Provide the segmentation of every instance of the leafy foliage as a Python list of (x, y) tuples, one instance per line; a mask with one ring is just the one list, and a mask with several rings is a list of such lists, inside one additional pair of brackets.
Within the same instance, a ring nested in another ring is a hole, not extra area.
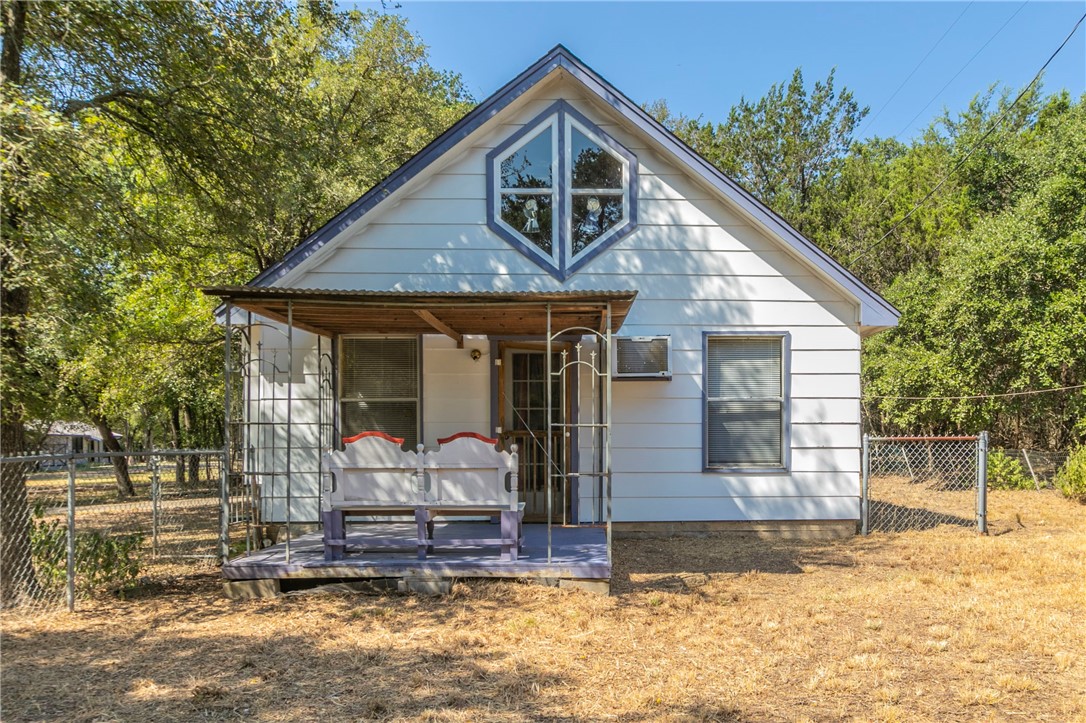
[(989, 452), (987, 463), (987, 478), (988, 486), (993, 489), (1034, 489), (1033, 481), (1027, 476), (1024, 467), (1018, 460), (1002, 451), (997, 449)]
[[(140, 570), (140, 550), (144, 537), (139, 533), (117, 535), (109, 531), (77, 532), (74, 543), (75, 579), (77, 593), (88, 594), (98, 589), (107, 588), (123, 591), (138, 579)], [(67, 526), (57, 519), (45, 521), (43, 509), (34, 509), (30, 527), (31, 555), (40, 585), (47, 589), (58, 590), (65, 586), (67, 578)]]
[(1086, 504), (1086, 445), (1082, 445), (1073, 450), (1065, 463), (1056, 475), (1055, 482), (1058, 489), (1067, 497)]
[(739, 101), (722, 124), (673, 115), (662, 100), (647, 109), (694, 148), (879, 291), (903, 312), (899, 326), (864, 341), (864, 384), (868, 427), (879, 433), (991, 432), (999, 444), (1059, 449), (1086, 437), (1086, 390), (1016, 394), (1086, 384), (1086, 226), (1086, 101), (1061, 93), (1044, 98), (1038, 84), (1013, 106), (1014, 94), (991, 87), (955, 117), (945, 112), (912, 144), (877, 138), (856, 142), (851, 136), (864, 113), (847, 89), (835, 90), (833, 74), (807, 91), (798, 70), (787, 85), (774, 85), (759, 102)]
[(801, 69), (797, 68), (788, 84), (774, 84), (764, 97), (753, 103), (742, 97), (724, 122), (718, 124), (671, 115), (665, 102), (659, 101), (648, 108), (654, 115), (709, 161), (742, 184), (757, 197), (787, 219), (800, 231), (809, 232), (816, 188), (839, 172), (856, 127), (868, 112), (868, 108), (861, 108), (847, 89), (835, 91), (835, 71), (831, 71), (824, 81), (816, 81), (808, 92)]
[(121, 3), (8, 3), (3, 7), (25, 10), (24, 72), (18, 84), (5, 82), (1, 113), (6, 168), (25, 168), (5, 184), (5, 202), (20, 209), (19, 226), (5, 229), (5, 284), (26, 294), (25, 310), (5, 314), (5, 329), (19, 330), (20, 354), (4, 354), (4, 416), (31, 421), (72, 418), (128, 428), (136, 443), (187, 446), (219, 446), (222, 426), (222, 336), (211, 317), (214, 305), (198, 291), (202, 285), (243, 282), (269, 265), (460, 117), (471, 105), (457, 76), (430, 67), (424, 47), (398, 17), (379, 12), (339, 11), (320, 1), (294, 5), (211, 0), (175, 4), (132, 0)]
[[(865, 346), (865, 390), (877, 402), (869, 406), (873, 425), (884, 430), (967, 431), (989, 428), (1004, 444), (1062, 449), (1082, 436), (1086, 397), (1081, 390), (1055, 394), (1002, 395), (1086, 384), (1086, 280), (1080, 272), (1086, 262), (1086, 105), (1055, 98), (1041, 114), (1045, 125), (1023, 134), (1011, 150), (1022, 166), (1014, 185), (998, 191), (1010, 205), (994, 214), (977, 216), (972, 228), (943, 249), (937, 263), (915, 266), (891, 282), (886, 296), (904, 312), (898, 328), (871, 338)], [(976, 399), (903, 399), (899, 397), (984, 396)]]

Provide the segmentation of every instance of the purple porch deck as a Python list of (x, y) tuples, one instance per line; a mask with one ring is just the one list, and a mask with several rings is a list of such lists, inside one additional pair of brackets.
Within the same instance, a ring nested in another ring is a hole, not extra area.
[[(232, 559), (222, 567), (223, 577), (228, 580), (311, 578), (391, 578), (421, 575), (449, 578), (527, 577), (532, 578), (609, 580), (612, 572), (607, 560), (606, 531), (603, 527), (552, 527), (552, 561), (547, 560), (547, 529), (545, 525), (531, 524), (524, 525), (525, 545), (518, 560), (502, 562), (497, 547), (442, 547), (442, 539), (494, 537), (493, 526), (485, 522), (438, 522), (435, 527), (434, 550), (425, 560), (417, 560), (414, 544), (391, 550), (386, 543), (390, 538), (412, 540), (417, 532), (412, 523), (369, 523), (348, 526), (348, 552), (344, 560), (324, 561), (322, 535), (318, 532), (296, 536), (291, 543), (291, 560), (287, 563), (284, 543)], [(367, 539), (374, 542), (372, 549), (366, 549)]]

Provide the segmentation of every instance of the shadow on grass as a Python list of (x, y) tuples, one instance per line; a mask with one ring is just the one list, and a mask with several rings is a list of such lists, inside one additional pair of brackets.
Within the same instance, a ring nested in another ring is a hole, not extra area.
[(873, 532), (900, 532), (910, 530), (929, 530), (944, 525), (964, 527), (976, 527), (976, 520), (920, 507), (912, 507), (883, 500), (871, 499), (869, 503), (869, 530)]
[(622, 540), (616, 543), (611, 593), (619, 595), (654, 590), (677, 592), (693, 592), (711, 576), (757, 573), (789, 575), (803, 573), (805, 567), (854, 567), (856, 563), (847, 541), (815, 541), (762, 539), (754, 536), (728, 534), (686, 538)]
[[(126, 623), (120, 604), (115, 619), (102, 609), (86, 615), (84, 624), (5, 634), (2, 680), (4, 721), (77, 720), (219, 720), (254, 717), (290, 720), (383, 720), (399, 717), (429, 717), (453, 710), (470, 717), (528, 719), (557, 717), (541, 713), (545, 697), (573, 684), (564, 676), (515, 652), (499, 651), (474, 638), (374, 634), (377, 627), (389, 626), (404, 634), (442, 624), (444, 604), (422, 603), (395, 619), (355, 606), (349, 598), (319, 612), (328, 618), (329, 630), (309, 635), (270, 633), (220, 619), (252, 611), (243, 606), (209, 599), (210, 590), (190, 591), (192, 606), (174, 607), (173, 591), (148, 596), (143, 605), (163, 604), (164, 615)], [(263, 605), (283, 616), (298, 613), (296, 604), (280, 601)], [(402, 598), (380, 600), (381, 609), (402, 603)]]

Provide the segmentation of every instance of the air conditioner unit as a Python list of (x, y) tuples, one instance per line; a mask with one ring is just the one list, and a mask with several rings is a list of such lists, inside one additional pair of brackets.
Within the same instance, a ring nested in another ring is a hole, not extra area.
[(670, 380), (672, 375), (671, 368), (671, 336), (630, 336), (628, 337), (615, 337), (614, 342), (615, 349), (613, 370), (615, 379)]

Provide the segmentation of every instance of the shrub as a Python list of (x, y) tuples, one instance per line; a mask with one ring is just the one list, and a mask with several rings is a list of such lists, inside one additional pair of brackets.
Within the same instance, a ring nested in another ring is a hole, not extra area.
[(1065, 463), (1058, 472), (1055, 479), (1055, 483), (1058, 489), (1067, 497), (1086, 504), (1086, 444), (1073, 450)]
[[(124, 590), (138, 578), (140, 569), (139, 553), (144, 537), (139, 533), (119, 535), (95, 530), (76, 534), (75, 543), (75, 569), (77, 590), (85, 594), (102, 587)], [(47, 589), (60, 589), (66, 584), (67, 564), (67, 526), (59, 520), (45, 521), (43, 508), (39, 507), (34, 510), (30, 528), (32, 561), (40, 584)]]
[(993, 450), (989, 452), (987, 472), (988, 487), (994, 489), (1033, 489), (1034, 485), (1031, 479), (1027, 474), (1021, 462), (1001, 450)]

